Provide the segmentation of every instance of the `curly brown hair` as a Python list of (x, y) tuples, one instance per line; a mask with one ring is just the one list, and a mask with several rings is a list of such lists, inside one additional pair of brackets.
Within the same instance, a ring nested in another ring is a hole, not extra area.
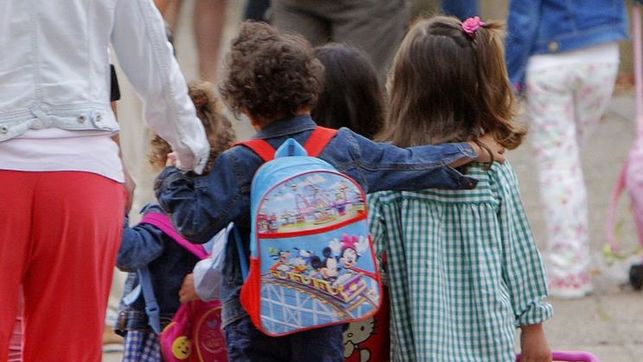
[(323, 67), (314, 55), (313, 49), (307, 41), (299, 36), (283, 34), (266, 23), (244, 22), (241, 27), (239, 35), (234, 39), (227, 59), (224, 77), (219, 90), (224, 100), (235, 114), (246, 111), (253, 115), (271, 121), (277, 118), (293, 116), (303, 107), (313, 108), (323, 87)]
[[(191, 82), (188, 86), (189, 94), (195, 106), (197, 114), (203, 125), (211, 147), (209, 160), (204, 170), (204, 174), (210, 171), (217, 156), (230, 147), (236, 141), (236, 136), (231, 123), (224, 115), (221, 109), (219, 102), (215, 96), (213, 90), (213, 86), (207, 82)], [(148, 156), (150, 164), (154, 167), (160, 169), (165, 167), (168, 154), (172, 152), (171, 146), (163, 139), (156, 134), (152, 139), (150, 152)]]

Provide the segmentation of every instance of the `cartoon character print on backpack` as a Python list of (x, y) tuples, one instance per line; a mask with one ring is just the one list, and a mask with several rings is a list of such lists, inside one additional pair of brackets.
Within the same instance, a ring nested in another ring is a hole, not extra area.
[(326, 162), (316, 158), (307, 156), (306, 152), (295, 140), (289, 139), (276, 151), (274, 160), (266, 163), (257, 172), (253, 180), (251, 195), (252, 224), (250, 270), (241, 292), (241, 302), (256, 326), (268, 335), (279, 336), (315, 328), (359, 320), (372, 316), (380, 306), (380, 279), (368, 231), (367, 219), (366, 196), (361, 186)]
[(369, 318), (362, 321), (350, 323), (343, 334), (344, 346), (344, 357), (347, 361), (366, 362), (371, 360), (371, 351), (363, 345), (374, 333), (375, 329), (375, 322), (374, 318)]

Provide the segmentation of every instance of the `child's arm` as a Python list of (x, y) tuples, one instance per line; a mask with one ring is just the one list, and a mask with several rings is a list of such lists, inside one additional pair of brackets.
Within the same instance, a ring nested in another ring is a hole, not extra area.
[[(475, 187), (477, 180), (463, 175), (452, 167), (476, 160), (490, 160), (489, 154), (485, 151), (480, 151), (480, 155), (487, 155), (482, 158), (469, 143), (455, 143), (401, 148), (391, 144), (374, 142), (347, 129), (343, 128), (338, 131), (337, 140), (333, 140), (323, 153), (322, 158), (336, 166), (339, 171), (349, 175), (365, 187), (367, 194), (383, 190), (414, 190), (430, 188), (466, 189)], [(334, 147), (334, 142), (346, 142), (349, 147)], [(497, 145), (493, 145), (489, 148), (496, 149)], [(498, 148), (495, 153), (501, 154)]]
[(158, 257), (163, 251), (162, 232), (154, 226), (149, 224), (139, 224), (133, 227), (129, 227), (127, 218), (124, 224), (122, 242), (118, 254), (116, 262), (117, 267), (123, 271), (134, 271), (146, 265)]
[(247, 170), (255, 170), (263, 163), (259, 157), (239, 157), (239, 152), (246, 152), (252, 156), (252, 151), (240, 147), (236, 147), (218, 156), (211, 171), (207, 176), (198, 176), (184, 173), (174, 167), (168, 167), (157, 177), (154, 188), (157, 200), (161, 206), (172, 218), (173, 223), (183, 236), (194, 243), (206, 243), (217, 233), (249, 209), (250, 202), (249, 197), (253, 173)]
[(499, 190), (500, 204), (498, 212), (499, 227), (502, 243), (502, 277), (508, 290), (510, 299), (516, 320), (516, 326), (526, 326), (539, 324), (550, 318), (553, 312), (551, 305), (543, 301), (547, 294), (546, 280), (542, 260), (539, 252), (536, 247), (533, 237), (520, 197), (517, 178), (509, 163), (498, 167), (496, 184)]
[(552, 362), (552, 353), (546, 338), (542, 324), (535, 324), (533, 325), (527, 325), (521, 326), (521, 362)]

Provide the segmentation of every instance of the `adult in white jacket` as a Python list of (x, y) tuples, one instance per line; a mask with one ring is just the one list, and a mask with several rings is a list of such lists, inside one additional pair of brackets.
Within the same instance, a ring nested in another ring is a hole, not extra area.
[(110, 138), (119, 130), (109, 103), (109, 60), (108, 48), (111, 44), (125, 73), (145, 102), (145, 115), (150, 127), (172, 145), (183, 168), (200, 172), (206, 163), (209, 151), (207, 139), (187, 93), (187, 87), (167, 41), (162, 20), (151, 0), (0, 0), (0, 361), (6, 360), (9, 340), (16, 314), (19, 285), (24, 285), (26, 327), (24, 361), (100, 361), (104, 316), (115, 257), (120, 240), (125, 198), (122, 168), (117, 146)]

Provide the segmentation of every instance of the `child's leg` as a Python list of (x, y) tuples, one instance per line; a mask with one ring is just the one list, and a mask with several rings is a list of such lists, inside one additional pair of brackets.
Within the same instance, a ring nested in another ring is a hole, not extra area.
[(545, 256), (547, 263), (551, 294), (561, 296), (583, 296), (591, 286), (587, 270), (589, 262), (587, 199), (581, 166), (580, 154), (577, 137), (574, 66), (562, 65), (560, 66), (534, 70), (528, 69), (527, 79), (528, 91), (528, 111), (530, 118), (530, 129), (539, 169), (540, 186), (547, 226), (548, 240)]
[(0, 170), (0, 205), (0, 361), (7, 361), (10, 341), (15, 323), (18, 310), (18, 298), (29, 247), (29, 238), (31, 231), (31, 204), (35, 180), (29, 177), (29, 173)]
[[(290, 351), (288, 340), (289, 337), (271, 337), (264, 334), (255, 328), (248, 315), (240, 320), (236, 321), (225, 327), (226, 340), (228, 357), (229, 362), (250, 362), (254, 361), (271, 362), (282, 362), (290, 361), (289, 357)], [(302, 360), (308, 362), (308, 359)]]
[(294, 361), (319, 362), (327, 362), (344, 361), (343, 325), (337, 325), (294, 334), (290, 336), (290, 344), (292, 353), (289, 360)]
[(38, 176), (38, 185), (33, 200), (33, 224), (29, 257), (30, 262), (24, 278), (25, 312), (26, 323), (24, 357), (26, 362), (67, 360), (82, 361), (101, 361), (101, 343), (105, 313), (115, 259), (122, 232), (125, 194), (121, 184), (94, 174), (82, 172), (40, 172)]
[(610, 101), (616, 78), (618, 71), (618, 63), (599, 63), (576, 67), (576, 73), (577, 85), (575, 97), (577, 140), (582, 147), (602, 117)]

